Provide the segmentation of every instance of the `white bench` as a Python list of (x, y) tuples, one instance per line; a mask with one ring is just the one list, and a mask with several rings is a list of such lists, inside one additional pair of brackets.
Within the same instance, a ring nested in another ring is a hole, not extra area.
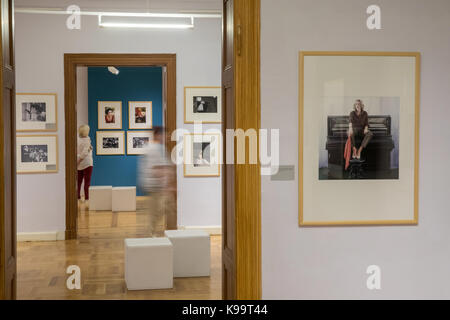
[(136, 187), (113, 187), (112, 190), (112, 212), (132, 212), (136, 211)]
[(172, 242), (174, 249), (174, 278), (193, 277), (203, 277), (210, 276), (210, 235), (206, 232), (202, 230), (165, 230), (165, 236)]
[(140, 290), (163, 289), (173, 288), (173, 247), (170, 241), (166, 238), (150, 238), (146, 239), (125, 239), (125, 279), (128, 290)]
[(89, 186), (89, 194), (90, 198), (89, 203), (89, 211), (112, 211), (112, 186)]

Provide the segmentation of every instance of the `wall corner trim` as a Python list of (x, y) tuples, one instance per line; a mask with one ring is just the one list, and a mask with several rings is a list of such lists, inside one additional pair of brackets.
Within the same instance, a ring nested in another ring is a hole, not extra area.
[(17, 241), (20, 242), (34, 242), (55, 241), (61, 241), (65, 240), (65, 231), (55, 231), (51, 232), (23, 232), (17, 233)]

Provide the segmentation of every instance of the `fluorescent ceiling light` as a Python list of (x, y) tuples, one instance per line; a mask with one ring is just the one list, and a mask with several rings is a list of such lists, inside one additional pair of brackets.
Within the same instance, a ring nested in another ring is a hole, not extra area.
[(113, 66), (110, 66), (106, 69), (108, 69), (108, 71), (115, 75), (118, 75), (119, 74), (119, 70)]
[[(194, 11), (190, 12), (170, 13), (160, 13), (138, 12), (113, 12), (91, 11), (81, 11), (79, 15), (96, 16), (101, 16), (130, 17), (150, 17), (173, 18), (222, 18), (222, 14), (219, 12), (198, 12)], [(66, 10), (59, 9), (55, 9), (29, 8), (20, 8), (16, 7), (14, 11), (17, 13), (42, 14), (56, 14), (67, 15)]]
[[(98, 24), (100, 27), (111, 28), (146, 28), (169, 29), (190, 29), (194, 28), (194, 19), (192, 16), (188, 17), (182, 17), (184, 21), (180, 21), (179, 16), (175, 16), (169, 17), (167, 15), (161, 16), (139, 16), (109, 15), (103, 16), (101, 13), (98, 17)], [(155, 18), (167, 18), (163, 20), (159, 19), (152, 19)], [(187, 18), (190, 18), (188, 23)], [(167, 22), (171, 20), (174, 22)], [(142, 19), (135, 19), (140, 18)]]

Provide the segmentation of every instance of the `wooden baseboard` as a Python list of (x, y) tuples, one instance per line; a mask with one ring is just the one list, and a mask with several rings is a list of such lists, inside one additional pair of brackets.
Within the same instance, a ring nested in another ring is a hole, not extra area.
[(60, 241), (65, 240), (65, 232), (63, 231), (56, 231), (52, 232), (44, 232), (22, 233), (17, 233), (17, 241), (20, 242), (33, 242), (54, 241)]
[(178, 228), (181, 230), (203, 230), (207, 232), (211, 235), (222, 235), (222, 227), (220, 226), (182, 226)]

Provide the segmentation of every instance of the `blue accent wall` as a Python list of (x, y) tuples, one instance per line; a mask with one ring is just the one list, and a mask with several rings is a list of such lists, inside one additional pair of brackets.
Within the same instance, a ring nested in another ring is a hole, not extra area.
[[(91, 185), (96, 186), (108, 185), (117, 186), (138, 186), (137, 195), (144, 195), (137, 184), (137, 176), (138, 156), (133, 155), (113, 156), (96, 156), (96, 133), (98, 129), (98, 101), (122, 101), (122, 131), (125, 131), (125, 154), (126, 152), (126, 133), (129, 127), (128, 110), (128, 101), (152, 101), (153, 122), (153, 126), (162, 126), (163, 122), (162, 115), (162, 67), (118, 67), (120, 73), (116, 76), (109, 72), (106, 67), (88, 67), (88, 107), (89, 125), (91, 129), (90, 134), (91, 139), (94, 150), (93, 154), (94, 166)], [(100, 130), (103, 131), (121, 131), (119, 130)]]

